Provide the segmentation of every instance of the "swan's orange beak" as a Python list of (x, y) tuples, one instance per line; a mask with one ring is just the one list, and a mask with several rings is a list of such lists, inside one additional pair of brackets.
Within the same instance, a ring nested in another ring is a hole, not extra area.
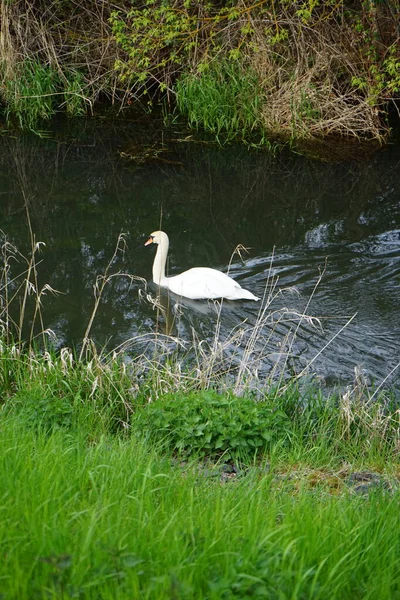
[(150, 236), (146, 243), (144, 245), (146, 246), (153, 243), (153, 238), (151, 237)]

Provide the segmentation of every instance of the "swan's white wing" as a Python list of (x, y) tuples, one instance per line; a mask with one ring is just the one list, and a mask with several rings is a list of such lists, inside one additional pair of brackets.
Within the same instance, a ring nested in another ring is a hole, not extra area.
[(220, 298), (233, 299), (247, 298), (250, 299), (257, 299), (251, 293), (244, 289), (235, 281), (227, 275), (217, 270), (205, 267), (199, 267), (190, 269), (181, 274), (174, 277), (166, 278), (163, 283), (167, 287), (177, 295), (192, 299), (216, 299)]

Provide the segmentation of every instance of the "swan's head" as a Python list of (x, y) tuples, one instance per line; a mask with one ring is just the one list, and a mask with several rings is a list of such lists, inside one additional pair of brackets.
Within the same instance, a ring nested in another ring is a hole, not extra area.
[(169, 241), (168, 237), (166, 233), (162, 231), (156, 231), (152, 233), (151, 233), (149, 237), (149, 238), (145, 244), (145, 246), (149, 245), (153, 243), (155, 244), (159, 244), (164, 246), (168, 246)]

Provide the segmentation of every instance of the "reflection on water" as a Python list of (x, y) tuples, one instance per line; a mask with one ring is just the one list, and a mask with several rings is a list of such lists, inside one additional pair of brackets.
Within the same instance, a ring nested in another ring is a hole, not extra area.
[[(70, 123), (58, 122), (47, 140), (32, 136), (0, 139), (1, 228), (20, 249), (28, 251), (29, 242), (25, 203), (28, 207), (35, 238), (47, 243), (39, 270), (40, 280), (65, 293), (61, 296), (45, 298), (44, 322), (55, 331), (60, 345), (80, 344), (93, 306), (93, 285), (112, 255), (119, 232), (128, 233), (128, 250), (117, 258), (111, 268), (150, 280), (154, 253), (143, 245), (150, 232), (161, 227), (170, 235), (169, 275), (175, 274), (193, 266), (209, 266), (225, 270), (238, 243), (250, 248), (244, 262), (234, 255), (229, 273), (255, 295), (269, 294), (268, 311), (256, 344), (263, 357), (255, 367), (264, 375), (270, 373), (279, 353), (288, 355), (284, 367), (297, 373), (313, 360), (312, 369), (328, 382), (352, 381), (354, 366), (359, 365), (372, 380), (381, 381), (400, 361), (400, 150), (389, 149), (365, 162), (327, 165), (292, 155), (275, 159), (241, 148), (230, 147), (223, 150), (210, 145), (174, 141), (178, 134), (163, 132), (165, 161), (135, 162), (122, 156), (127, 146), (163, 143), (158, 123), (107, 123), (97, 120), (77, 120)], [(113, 279), (106, 288), (91, 334), (100, 345), (116, 346), (133, 337), (160, 328), (184, 338), (213, 339), (217, 321), (220, 327), (218, 338), (222, 343), (245, 322), (244, 329), (253, 327), (260, 315), (260, 304), (247, 302), (178, 302), (162, 294), (156, 303), (140, 299), (137, 291), (145, 286), (123, 277)], [(157, 291), (151, 284), (145, 293), (156, 299)], [(334, 337), (353, 315), (353, 320), (338, 336)], [(246, 332), (240, 342), (243, 353), (246, 347)], [(297, 336), (293, 343), (289, 341), (294, 330)], [(315, 285), (322, 271), (323, 276), (316, 290)], [(278, 278), (272, 293), (273, 278)], [(310, 322), (309, 315), (320, 318)]]

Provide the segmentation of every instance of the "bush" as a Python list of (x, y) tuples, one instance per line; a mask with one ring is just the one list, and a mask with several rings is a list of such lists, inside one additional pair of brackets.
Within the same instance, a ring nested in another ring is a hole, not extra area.
[(290, 429), (290, 421), (283, 411), (277, 410), (266, 402), (256, 402), (250, 399), (230, 396), (222, 396), (211, 390), (187, 395), (169, 395), (149, 404), (137, 412), (132, 422), (132, 428), (147, 436), (153, 441), (161, 441), (171, 450), (189, 455), (196, 454), (216, 458), (223, 455), (225, 460), (248, 461), (261, 451), (264, 451), (280, 438), (286, 438)]

